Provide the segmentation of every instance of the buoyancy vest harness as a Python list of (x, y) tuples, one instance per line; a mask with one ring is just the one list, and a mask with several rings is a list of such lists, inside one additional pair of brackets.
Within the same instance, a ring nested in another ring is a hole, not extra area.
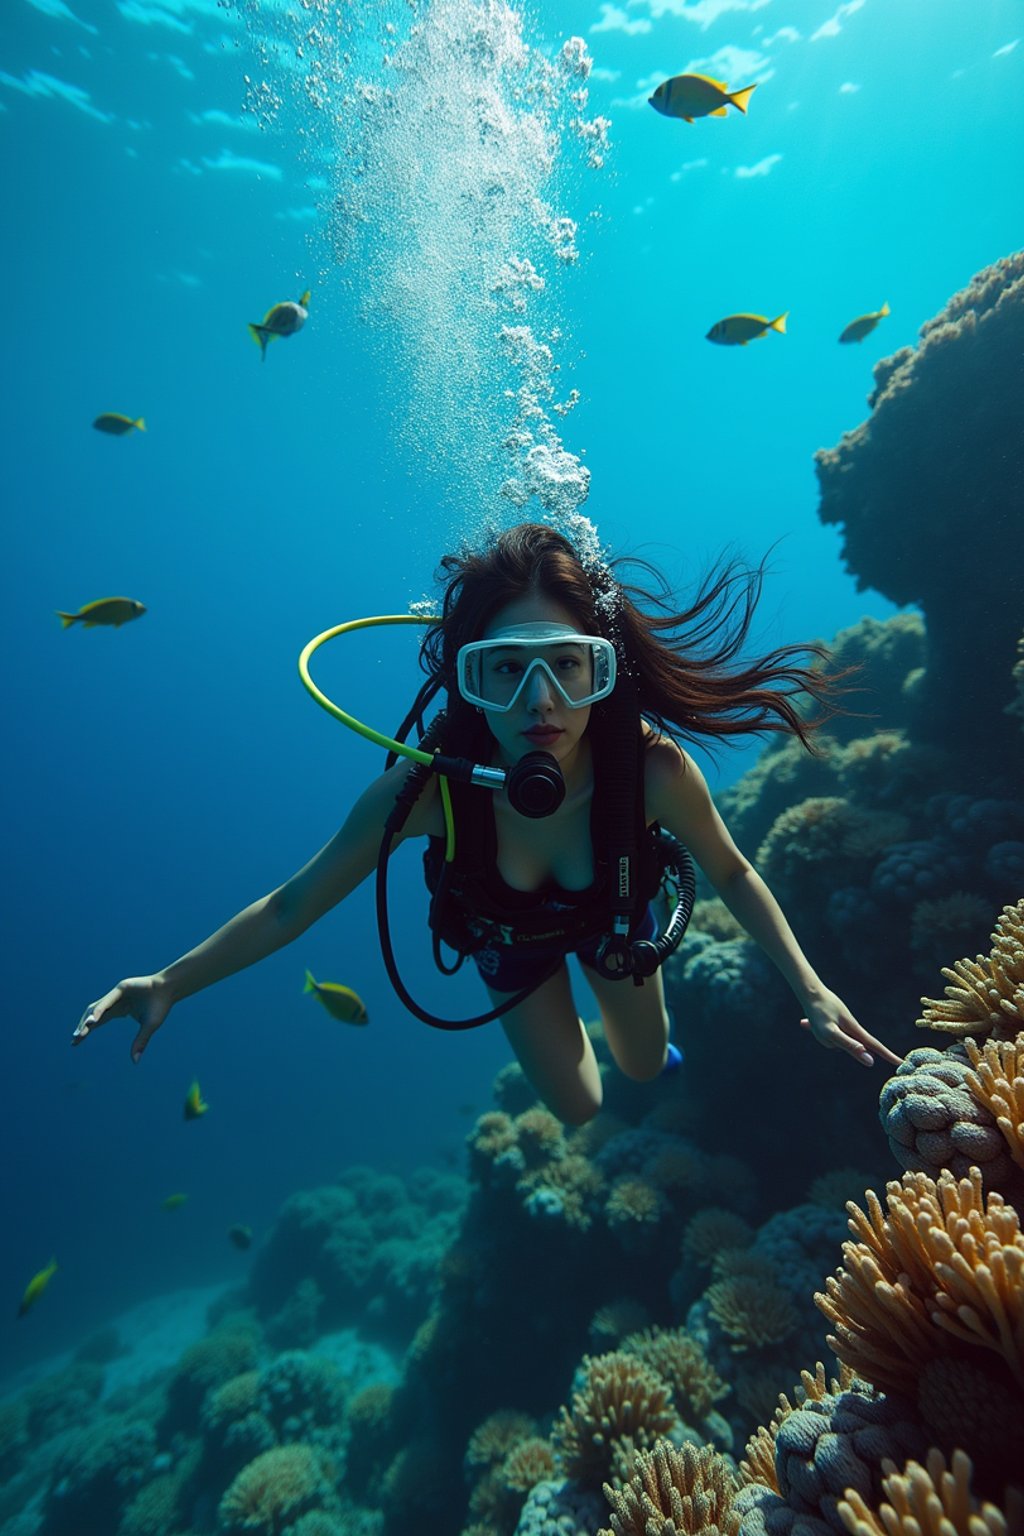
[[(591, 822), (596, 878), (581, 900), (556, 911), (541, 901), (533, 911), (503, 908), (494, 893), (494, 869), (487, 866), (488, 839), (480, 835), (491, 810), (474, 784), (450, 782), (451, 806), (458, 834), (442, 856), (439, 839), (431, 843), (424, 860), (432, 895), (429, 916), (436, 965), (445, 974), (454, 974), (467, 958), (493, 941), (558, 952), (550, 967), (533, 983), (488, 1012), (462, 1021), (444, 1021), (421, 1008), (410, 996), (398, 973), (391, 941), (387, 905), (387, 865), (390, 849), (430, 776), (430, 769), (418, 764), (410, 771), (385, 827), (377, 867), (377, 913), (383, 958), (392, 984), (405, 1006), (426, 1024), (450, 1030), (468, 1029), (489, 1022), (516, 1007), (555, 973), (567, 954), (585, 940), (604, 935), (592, 964), (606, 979), (632, 979), (637, 986), (654, 973), (681, 941), (693, 909), (696, 874), (687, 848), (658, 825), (646, 826), (641, 718), (632, 684), (622, 675), (609, 699), (594, 707), (588, 729), (593, 745), (594, 785)], [(665, 931), (650, 941), (631, 937), (660, 887), (671, 905)], [(434, 752), (445, 728), (443, 711), (433, 718), (418, 744), (423, 751)], [(395, 737), (400, 741), (422, 715), (425, 688)], [(444, 959), (442, 944), (456, 951), (453, 963)], [(482, 754), (487, 743), (468, 744)]]

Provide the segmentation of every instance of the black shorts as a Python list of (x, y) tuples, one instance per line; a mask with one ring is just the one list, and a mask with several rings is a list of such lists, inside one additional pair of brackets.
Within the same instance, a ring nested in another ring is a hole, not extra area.
[[(517, 946), (494, 942), (471, 955), (483, 980), (490, 987), (500, 992), (514, 993), (539, 982), (552, 967), (556, 960), (568, 954), (560, 945)], [(659, 926), (653, 907), (649, 904), (646, 913), (631, 935), (632, 940), (652, 940), (659, 934)], [(605, 932), (583, 941), (572, 951), (584, 965), (592, 965), (605, 936)]]

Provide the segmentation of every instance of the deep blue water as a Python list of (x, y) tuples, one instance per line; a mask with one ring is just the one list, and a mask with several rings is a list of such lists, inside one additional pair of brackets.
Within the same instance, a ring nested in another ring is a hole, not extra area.
[[(584, 115), (610, 118), (608, 163), (586, 167), (564, 94), (550, 118), (552, 174), (517, 161), (504, 194), (511, 255), (534, 253), (548, 286), (518, 317), (465, 311), (460, 298), (486, 281), (492, 246), (454, 284), (444, 248), (475, 249), (458, 199), (479, 186), (473, 139), (432, 149), (421, 123), (393, 130), (378, 105), (366, 113), (379, 160), (356, 184), (357, 76), (398, 90), (402, 72), (383, 61), (380, 26), (394, 18), (400, 48), (410, 12), (397, 2), (359, 8), (365, 28), (346, 42), (329, 7), (307, 6), (300, 23), (320, 33), (298, 60), (286, 40), (300, 34), (283, 0), (248, 9), (209, 0), (7, 0), (0, 50), (0, 135), (3, 187), (5, 599), (2, 614), (6, 685), (4, 1241), (0, 1250), (0, 1357), (8, 1370), (50, 1353), (129, 1300), (242, 1271), (222, 1233), (230, 1220), (265, 1226), (286, 1194), (356, 1161), (400, 1168), (459, 1153), (468, 1102), (481, 1107), (508, 1050), (497, 1028), (449, 1038), (407, 1019), (387, 988), (367, 887), (291, 949), (181, 1005), (136, 1070), (123, 1021), (72, 1053), (69, 1035), (85, 1005), (119, 979), (164, 965), (305, 862), (331, 835), (382, 759), (313, 707), (296, 678), (296, 655), (309, 636), (350, 616), (401, 611), (430, 592), (435, 561), (488, 517), (537, 516), (494, 497), (512, 379), (494, 339), (502, 319), (559, 332), (555, 400), (580, 390), (576, 411), (545, 419), (592, 475), (585, 512), (608, 550), (644, 553), (684, 590), (724, 548), (755, 562), (774, 548), (755, 640), (768, 644), (817, 639), (890, 606), (842, 571), (837, 532), (820, 527), (811, 454), (863, 420), (873, 362), (904, 344), (974, 272), (1021, 245), (1022, 16), (1016, 0), (769, 0), (631, 0), (626, 6), (546, 0), (523, 10), (523, 44), (549, 61), (571, 34), (584, 38), (595, 65)], [(317, 673), (340, 701), (384, 730), (397, 724), (420, 678), (409, 636), (343, 640)], [(483, 1001), (475, 980), (441, 981), (430, 966), (417, 849), (395, 859), (395, 923), (409, 980), (438, 1009), (468, 1013)], [(643, 103), (658, 79), (691, 68), (759, 86), (747, 116), (685, 124), (660, 118)], [(301, 990), (304, 967), (359, 988), (372, 1014), (365, 1032), (334, 1025)], [(53, 613), (117, 592), (145, 601), (146, 617), (123, 630), (63, 631)], [(790, 311), (788, 332), (740, 350), (710, 347), (704, 333), (731, 310)], [(261, 361), (245, 323), (310, 287), (309, 324)], [(533, 195), (578, 221), (578, 263), (546, 256), (531, 217)], [(53, 1252), (61, 1266), (45, 1305), (16, 1325), (21, 1289)], [(861, 347), (835, 344), (843, 325), (888, 300), (893, 314)], [(146, 416), (148, 432), (115, 440), (89, 428), (108, 409)], [(753, 748), (703, 765), (723, 788), (753, 760)], [(212, 1109), (199, 1124), (184, 1124), (180, 1104), (194, 1075)], [(463, 130), (477, 111), (470, 87), (447, 131)], [(313, 58), (325, 82), (315, 109), (305, 83)], [(174, 1189), (191, 1195), (174, 1216), (159, 1204)], [(404, 85), (422, 104), (431, 78)], [(423, 25), (444, 8), (420, 0)]]

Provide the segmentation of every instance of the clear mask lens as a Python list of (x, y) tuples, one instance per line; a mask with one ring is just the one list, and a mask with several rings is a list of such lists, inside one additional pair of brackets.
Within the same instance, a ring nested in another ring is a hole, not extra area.
[(615, 657), (613, 648), (605, 639), (564, 631), (564, 638), (549, 638), (551, 626), (536, 626), (544, 636), (499, 636), (463, 647), (459, 654), (459, 687), (463, 697), (485, 709), (500, 712), (509, 710), (523, 697), (528, 699), (537, 687), (549, 689), (556, 700), (572, 708), (582, 708), (610, 694), (615, 682)]

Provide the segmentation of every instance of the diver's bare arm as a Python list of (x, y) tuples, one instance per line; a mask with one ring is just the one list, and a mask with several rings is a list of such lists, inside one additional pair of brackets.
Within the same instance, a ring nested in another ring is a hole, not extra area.
[[(195, 948), (158, 973), (158, 979), (175, 1003), (257, 962), (293, 941), (361, 884), (375, 866), (385, 821), (409, 766), (403, 762), (373, 782), (356, 803), (341, 829), (319, 853), (279, 888), (248, 906)], [(432, 796), (427, 793), (417, 805), (399, 840), (424, 830)]]

